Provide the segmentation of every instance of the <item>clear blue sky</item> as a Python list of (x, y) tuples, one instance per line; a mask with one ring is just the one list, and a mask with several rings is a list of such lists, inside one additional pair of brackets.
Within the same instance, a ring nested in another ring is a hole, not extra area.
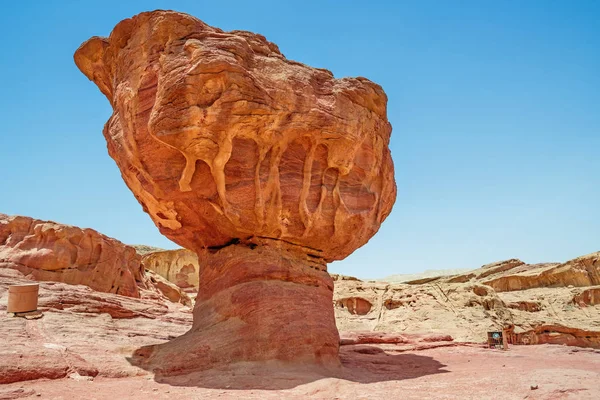
[(333, 71), (336, 76), (365, 76), (382, 85), (389, 97), (388, 116), (394, 127), (391, 144), (399, 193), (393, 212), (373, 239), (344, 261), (333, 263), (329, 270), (365, 278), (442, 268), (475, 268), (487, 262), (516, 257), (528, 262), (562, 261), (600, 249), (600, 2), (596, 1), (296, 1), (104, 1), (15, 1), (4, 3), (0, 17), (0, 34), (3, 39), (0, 63), (0, 113), (0, 212), (26, 215), (95, 229), (129, 244), (140, 243), (168, 248), (177, 247), (161, 235), (124, 184), (115, 163), (109, 158), (101, 131), (111, 112), (107, 99), (77, 69), (71, 58), (78, 45), (93, 35), (107, 36), (116, 23), (139, 12), (160, 8), (186, 12), (224, 30), (243, 29), (260, 33), (277, 44), (288, 58)]

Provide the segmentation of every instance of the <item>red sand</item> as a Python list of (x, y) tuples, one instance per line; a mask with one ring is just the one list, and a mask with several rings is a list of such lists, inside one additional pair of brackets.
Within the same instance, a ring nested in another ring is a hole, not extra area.
[(397, 352), (398, 345), (358, 345), (342, 347), (343, 371), (340, 378), (324, 377), (309, 371), (280, 372), (276, 367), (258, 370), (241, 365), (228, 369), (198, 375), (166, 379), (162, 384), (149, 375), (123, 378), (97, 378), (90, 380), (65, 379), (29, 381), (0, 386), (0, 399), (20, 398), (65, 399), (213, 399), (243, 398), (248, 399), (303, 399), (307, 397), (321, 399), (600, 399), (600, 351), (553, 345), (527, 346), (513, 346), (506, 352), (474, 346), (452, 344), (448, 347)]

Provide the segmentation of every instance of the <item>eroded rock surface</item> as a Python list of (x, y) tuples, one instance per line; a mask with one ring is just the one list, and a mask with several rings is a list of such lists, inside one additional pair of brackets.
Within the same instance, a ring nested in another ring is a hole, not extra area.
[(31, 320), (11, 317), (5, 312), (9, 285), (30, 282), (22, 273), (15, 269), (0, 268), (0, 335), (2, 339), (0, 350), (0, 384), (45, 378), (52, 379), (64, 378), (70, 375), (91, 379), (97, 376), (112, 377), (136, 376), (140, 374), (139, 369), (132, 366), (126, 359), (141, 345), (167, 340), (171, 335), (178, 336), (188, 329), (192, 319), (191, 309), (169, 301), (156, 292), (145, 291), (143, 299), (96, 291), (87, 286), (66, 284), (59, 282), (40, 282), (39, 303), (38, 309), (44, 313), (42, 319)]
[[(15, 269), (32, 280), (61, 282), (73, 285), (85, 285), (99, 292), (111, 293), (131, 297), (154, 296), (158, 290), (174, 301), (191, 304), (190, 298), (171, 282), (163, 281), (159, 284), (148, 277), (141, 263), (141, 258), (133, 248), (91, 229), (84, 229), (49, 221), (44, 221), (22, 216), (10, 216), (0, 213), (0, 269)], [(180, 293), (176, 297), (173, 292)]]
[(330, 261), (344, 258), (370, 238), (390, 211), (395, 198), (392, 161), (388, 147), (391, 128), (386, 116), (387, 99), (381, 87), (364, 78), (335, 79), (329, 71), (314, 68), (286, 59), (275, 45), (259, 35), (242, 31), (224, 32), (186, 14), (159, 11), (139, 14), (118, 24), (108, 38), (91, 38), (74, 54), (77, 65), (106, 95), (114, 111), (104, 130), (110, 153), (120, 168), (126, 183), (164, 234), (183, 247), (195, 250), (224, 245), (235, 239), (255, 241), (262, 237), (286, 240), (312, 249), (316, 256)]
[(134, 249), (114, 239), (101, 234), (91, 229), (84, 229), (48, 221), (43, 221), (21, 216), (10, 216), (0, 213), (0, 268), (9, 268), (16, 269), (36, 280), (62, 282), (75, 285), (80, 284), (86, 285), (97, 291), (118, 294), (131, 297), (140, 297), (139, 285), (144, 285), (143, 270), (141, 263), (141, 257), (137, 255)]
[(180, 249), (176, 250), (169, 250), (149, 252), (142, 256), (142, 263), (145, 269), (153, 271), (183, 289), (198, 289), (199, 281), (199, 267), (197, 255), (192, 251), (185, 249)]
[[(418, 278), (406, 283), (368, 282), (339, 277), (335, 280), (334, 300), (337, 326), (342, 330), (351, 330), (421, 334), (449, 334), (458, 341), (480, 342), (486, 339), (486, 332), (506, 328), (510, 333), (510, 342), (517, 344), (563, 344), (575, 346), (600, 348), (600, 286), (597, 281), (600, 270), (599, 253), (593, 253), (561, 264), (556, 263), (529, 265), (516, 259), (486, 265), (479, 269), (452, 276)], [(360, 313), (358, 305), (363, 305)]]
[(498, 277), (496, 273), (487, 275), (482, 282), (500, 292), (528, 289), (542, 287), (562, 287), (569, 286), (580, 287), (600, 285), (600, 252), (596, 252), (588, 255), (577, 258), (561, 264), (539, 264), (529, 265), (525, 264), (511, 268)]
[(243, 31), (224, 32), (188, 15), (167, 11), (143, 13), (118, 23), (108, 38), (93, 37), (76, 50), (75, 61), (80, 70), (100, 88), (114, 110), (104, 130), (109, 152), (120, 168), (124, 181), (163, 234), (180, 245), (198, 254), (201, 266), (194, 327), (189, 333), (168, 345), (140, 351), (136, 360), (142, 365), (169, 373), (180, 373), (191, 368), (209, 368), (223, 362), (277, 360), (337, 365), (338, 338), (332, 307), (332, 285), (325, 263), (344, 258), (371, 239), (390, 212), (396, 196), (392, 158), (388, 147), (391, 130), (386, 114), (387, 98), (381, 87), (362, 77), (335, 79), (330, 71), (317, 69), (286, 59), (276, 46), (260, 35)]

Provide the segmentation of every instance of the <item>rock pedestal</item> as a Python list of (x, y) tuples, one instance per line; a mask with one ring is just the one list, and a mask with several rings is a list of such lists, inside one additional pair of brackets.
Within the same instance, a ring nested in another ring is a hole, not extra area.
[(396, 194), (393, 165), (389, 148), (391, 128), (386, 115), (387, 98), (381, 87), (363, 77), (335, 79), (331, 72), (286, 59), (277, 46), (260, 35), (244, 31), (224, 32), (188, 15), (167, 11), (153, 11), (119, 22), (108, 38), (93, 37), (76, 50), (75, 63), (107, 97), (114, 111), (104, 130), (110, 156), (114, 158), (128, 186), (164, 236), (199, 255), (199, 294), (192, 331), (168, 344), (138, 352), (139, 358), (153, 368), (172, 373), (229, 362), (278, 360), (296, 363), (337, 364), (338, 338), (333, 316), (332, 283), (326, 271), (326, 262), (343, 259), (367, 242), (390, 213)]
[(137, 361), (158, 367), (158, 371), (168, 375), (189, 370), (207, 369), (223, 363), (242, 361), (279, 361), (322, 365), (326, 367), (338, 365), (339, 336), (336, 327), (332, 304), (333, 282), (326, 270), (326, 264), (311, 259), (287, 245), (275, 244), (259, 246), (231, 245), (218, 250), (200, 251), (200, 286), (194, 310), (194, 321), (192, 329), (184, 335), (175, 339), (165, 346), (157, 346), (137, 353), (143, 359)]

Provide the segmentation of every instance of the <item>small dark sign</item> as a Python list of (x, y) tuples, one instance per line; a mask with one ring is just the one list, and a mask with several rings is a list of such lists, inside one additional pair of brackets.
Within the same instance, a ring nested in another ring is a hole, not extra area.
[(499, 331), (494, 331), (492, 332), (488, 332), (488, 342), (489, 348), (504, 349), (505, 349), (503, 334), (503, 332)]

